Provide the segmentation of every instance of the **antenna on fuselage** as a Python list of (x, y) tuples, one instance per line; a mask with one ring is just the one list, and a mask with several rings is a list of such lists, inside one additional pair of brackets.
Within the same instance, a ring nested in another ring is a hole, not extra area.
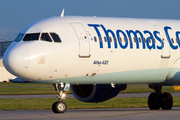
[(64, 16), (64, 10), (63, 8), (61, 15), (62, 19)]

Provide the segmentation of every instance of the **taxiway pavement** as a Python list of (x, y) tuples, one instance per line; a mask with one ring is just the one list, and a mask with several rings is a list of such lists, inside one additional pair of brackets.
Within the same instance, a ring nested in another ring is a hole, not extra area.
[(116, 108), (96, 109), (69, 109), (63, 114), (55, 114), (50, 110), (18, 110), (8, 111), (0, 110), (0, 120), (45, 120), (62, 120), (60, 119), (67, 120), (112, 120), (157, 120), (178, 120), (180, 119), (179, 115), (180, 111), (180, 107), (173, 107), (173, 109), (171, 110), (149, 110), (149, 108)]
[[(41, 120), (47, 120), (45, 119), (56, 120), (62, 119), (69, 120), (96, 120), (119, 120), (123, 119), (130, 120), (169, 120), (169, 119), (174, 120), (179, 120), (180, 118), (179, 113), (180, 115), (180, 107), (173, 107), (172, 110), (159, 110), (155, 111), (153, 110), (149, 110), (149, 108), (116, 108), (96, 109), (69, 109), (63, 114), (55, 114), (50, 110), (0, 110), (0, 120), (32, 120), (36, 119)], [(53, 94), (49, 95), (0, 95), (0, 99), (5, 98), (55, 98), (57, 94)], [(116, 96), (118, 97), (148, 97), (150, 93), (121, 93)], [(174, 92), (176, 93), (171, 93), (173, 97), (178, 96), (180, 96), (180, 92)], [(71, 94), (67, 94), (67, 97), (73, 97), (73, 95)]]

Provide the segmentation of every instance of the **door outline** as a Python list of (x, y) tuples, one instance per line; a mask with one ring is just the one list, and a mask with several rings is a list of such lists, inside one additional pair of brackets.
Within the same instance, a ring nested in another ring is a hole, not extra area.
[(160, 32), (160, 37), (163, 41), (164, 42), (164, 46), (162, 50), (161, 57), (162, 58), (170, 58), (171, 57), (170, 52), (170, 48), (169, 43), (166, 37), (163, 27), (160, 25), (154, 25), (154, 28), (158, 31)]
[(84, 27), (83, 26), (80, 22), (72, 22), (70, 23), (75, 33), (79, 43), (79, 52), (78, 56), (81, 58), (89, 58), (91, 56), (90, 53), (90, 43), (89, 38)]

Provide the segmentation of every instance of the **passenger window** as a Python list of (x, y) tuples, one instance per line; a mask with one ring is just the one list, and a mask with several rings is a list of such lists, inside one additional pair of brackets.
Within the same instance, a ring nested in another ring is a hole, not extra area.
[(132, 43), (132, 40), (130, 36), (129, 39), (130, 43)]
[(174, 43), (174, 39), (172, 37), (171, 39), (172, 43)]
[(51, 37), (53, 38), (54, 42), (62, 42), (59, 36), (55, 33), (50, 33)]
[(150, 37), (149, 39), (148, 37), (148, 42), (151, 43)]
[(121, 37), (120, 36), (119, 39), (121, 43), (122, 41)]
[(102, 42), (102, 38), (103, 37), (99, 36), (99, 41)]
[(107, 38), (105, 37), (104, 36), (104, 41), (107, 42)]
[(49, 35), (47, 34), (49, 33), (42, 33), (40, 40), (43, 41), (52, 42), (52, 41)]
[(139, 38), (139, 43), (141, 43), (141, 38), (139, 36), (138, 40)]
[(146, 43), (146, 39), (144, 37), (143, 39), (144, 43)]
[(156, 42), (154, 37), (153, 40), (154, 44)]
[(39, 37), (40, 33), (29, 33), (31, 34), (26, 34), (24, 38), (23, 37), (23, 41), (34, 41), (39, 39)]
[(125, 36), (124, 38), (125, 44), (127, 41), (126, 37)]
[(94, 35), (94, 41), (97, 42), (97, 39)]
[(117, 42), (116, 36), (115, 38), (114, 36), (114, 41)]
[(17, 42), (21, 41), (22, 37), (23, 39), (24, 34), (23, 33), (19, 33), (15, 40), (13, 40)]
[(176, 42), (179, 43), (178, 39), (176, 37)]
[(111, 36), (110, 38), (109, 36), (109, 41), (112, 42)]

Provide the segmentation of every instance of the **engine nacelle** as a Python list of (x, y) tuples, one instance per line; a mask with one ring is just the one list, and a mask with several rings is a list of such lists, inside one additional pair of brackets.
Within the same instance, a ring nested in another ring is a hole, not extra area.
[(71, 89), (72, 93), (74, 96), (76, 98), (81, 101), (86, 102), (101, 102), (105, 101), (114, 97), (121, 91), (126, 89), (127, 85), (125, 84), (121, 85), (119, 84), (115, 85), (114, 89), (110, 84), (98, 84), (96, 85), (71, 85)]

